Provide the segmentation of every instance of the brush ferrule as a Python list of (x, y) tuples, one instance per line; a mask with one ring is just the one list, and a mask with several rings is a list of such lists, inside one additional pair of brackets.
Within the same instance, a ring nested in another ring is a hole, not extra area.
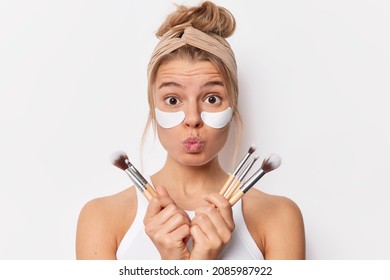
[(129, 168), (134, 175), (140, 180), (138, 181), (141, 181), (143, 185), (146, 185), (148, 182), (146, 180), (136, 168), (133, 165), (130, 167)]
[(250, 170), (254, 164), (256, 160), (257, 159), (255, 159), (251, 161), (248, 165), (243, 171), (241, 175), (239, 176), (238, 180), (241, 182)]
[(146, 188), (145, 186), (139, 178), (133, 172), (133, 171), (129, 168), (125, 170), (125, 171), (133, 182), (138, 189), (142, 192), (144, 192)]
[(140, 181), (141, 181), (143, 185), (146, 185), (148, 182), (146, 180), (136, 168), (127, 158), (126, 162), (129, 168), (135, 177), (136, 176), (139, 180)]
[(244, 157), (236, 168), (233, 173), (234, 176), (236, 176), (242, 167), (250, 156), (252, 154), (248, 153), (247, 153), (245, 157)]
[(266, 172), (260, 168), (260, 169), (249, 178), (240, 189), (241, 189), (243, 193), (246, 193), (252, 186), (256, 184), (259, 179), (266, 174)]

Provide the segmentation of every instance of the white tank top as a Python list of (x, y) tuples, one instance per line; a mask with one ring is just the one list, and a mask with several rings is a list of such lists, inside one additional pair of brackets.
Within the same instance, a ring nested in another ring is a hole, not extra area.
[[(154, 244), (146, 234), (144, 228), (143, 219), (145, 215), (147, 207), (147, 200), (143, 197), (139, 195), (137, 190), (137, 210), (135, 219), (123, 238), (117, 250), (116, 254), (117, 260), (156, 260), (160, 259), (160, 255)], [(233, 207), (233, 216), (235, 224), (235, 229), (233, 232), (231, 240), (225, 247), (221, 253), (219, 259), (224, 260), (260, 260), (264, 259), (262, 254), (252, 237), (247, 227), (243, 216), (241, 199)], [(189, 214), (190, 218), (194, 218), (194, 211), (185, 211)]]

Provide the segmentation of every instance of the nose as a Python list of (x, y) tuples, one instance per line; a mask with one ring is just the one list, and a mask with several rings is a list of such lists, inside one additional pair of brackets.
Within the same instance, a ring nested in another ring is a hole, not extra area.
[(198, 128), (202, 126), (203, 124), (203, 122), (200, 116), (201, 112), (200, 108), (199, 108), (198, 104), (188, 104), (187, 108), (186, 109), (184, 123), (187, 127), (196, 128)]

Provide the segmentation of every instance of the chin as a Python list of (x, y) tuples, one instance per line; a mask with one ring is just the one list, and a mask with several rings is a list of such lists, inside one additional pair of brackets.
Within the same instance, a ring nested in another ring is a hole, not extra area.
[(181, 164), (186, 166), (190, 166), (197, 167), (203, 166), (209, 163), (215, 159), (216, 157), (216, 155), (215, 155), (211, 157), (206, 155), (202, 153), (190, 153), (182, 156), (180, 156), (180, 160), (176, 160)]

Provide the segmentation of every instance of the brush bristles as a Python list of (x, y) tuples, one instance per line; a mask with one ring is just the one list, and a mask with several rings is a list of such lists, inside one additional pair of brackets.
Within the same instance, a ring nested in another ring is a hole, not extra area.
[(263, 171), (267, 173), (277, 168), (281, 165), (281, 159), (279, 155), (275, 154), (271, 154), (269, 157), (264, 160), (261, 167)]
[(113, 165), (114, 165), (119, 168), (123, 170), (125, 170), (128, 168), (128, 164), (126, 162), (128, 159), (128, 157), (125, 152), (119, 151), (115, 153), (114, 153), (112, 157), (112, 161)]
[(249, 149), (248, 152), (250, 154), (251, 154), (256, 150), (256, 146), (253, 144), (252, 144)]

